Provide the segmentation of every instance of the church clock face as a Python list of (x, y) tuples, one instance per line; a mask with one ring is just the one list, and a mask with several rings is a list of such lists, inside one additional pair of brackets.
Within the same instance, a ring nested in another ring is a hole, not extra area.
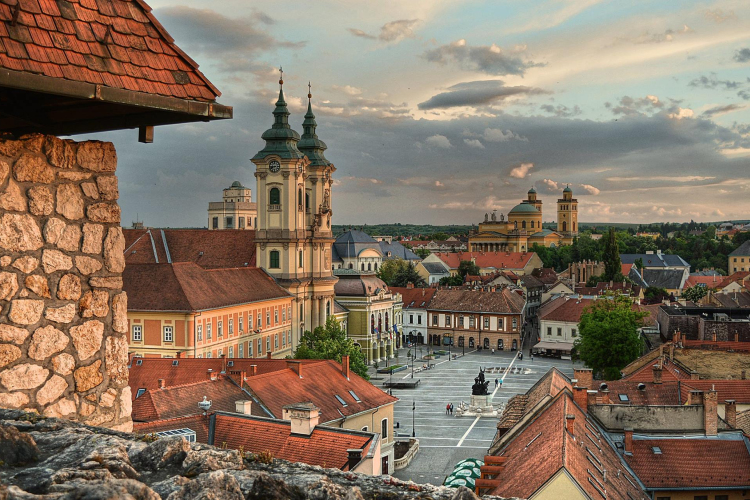
[(269, 167), (270, 171), (274, 173), (275, 173), (279, 172), (280, 168), (280, 164), (278, 161), (274, 160), (270, 162)]

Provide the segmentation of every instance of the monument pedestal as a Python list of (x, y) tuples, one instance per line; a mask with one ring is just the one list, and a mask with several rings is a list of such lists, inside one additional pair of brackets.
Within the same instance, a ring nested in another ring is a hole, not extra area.
[(492, 404), (492, 396), (488, 394), (486, 395), (477, 395), (471, 394), (470, 405), (460, 405), (458, 409), (456, 409), (455, 414), (457, 416), (480, 417), (497, 417), (498, 413), (494, 408)]

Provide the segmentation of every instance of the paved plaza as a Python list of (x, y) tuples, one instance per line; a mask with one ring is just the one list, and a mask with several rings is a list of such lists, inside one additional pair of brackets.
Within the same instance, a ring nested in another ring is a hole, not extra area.
[[(413, 428), (420, 443), (419, 452), (409, 466), (392, 474), (396, 477), (421, 483), (441, 484), (457, 462), (465, 458), (483, 458), (496, 432), (497, 417), (458, 417), (446, 415), (446, 405), (452, 402), (457, 409), (461, 401), (469, 403), (472, 386), (480, 368), (492, 370), (486, 374), (490, 391), (494, 391), (493, 405), (504, 404), (513, 395), (525, 392), (553, 366), (572, 377), (574, 364), (570, 361), (535, 357), (532, 362), (525, 354), (523, 361), (518, 359), (511, 352), (470, 351), (464, 356), (450, 361), (444, 356), (434, 361), (435, 368), (414, 374), (414, 379), (419, 379), (420, 383), (416, 389), (394, 389), (392, 394), (401, 400), (395, 404), (395, 422), (400, 426), (396, 430), (399, 436), (411, 436)], [(411, 369), (393, 374), (392, 381), (411, 378)], [(408, 360), (405, 349), (400, 351), (397, 363), (402, 364)], [(383, 380), (372, 380), (377, 386), (389, 380), (387, 375), (377, 374)], [(495, 378), (504, 378), (502, 386), (495, 389)], [(425, 364), (417, 358), (416, 368)], [(416, 408), (413, 416), (412, 407), (413, 402)], [(504, 377), (502, 373), (511, 368)]]

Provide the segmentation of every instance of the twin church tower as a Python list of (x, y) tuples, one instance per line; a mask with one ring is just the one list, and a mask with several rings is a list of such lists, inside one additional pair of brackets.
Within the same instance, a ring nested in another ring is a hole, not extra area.
[(302, 137), (288, 123), (289, 112), (284, 98), (282, 73), (278, 100), (273, 111), (274, 124), (261, 135), (266, 144), (251, 160), (256, 165), (258, 217), (255, 238), (256, 248), (256, 265), (263, 268), (296, 298), (292, 311), (294, 338), (293, 345), (297, 344), (303, 332), (324, 324), (334, 309), (334, 286), (338, 279), (332, 275), (331, 250), (334, 240), (331, 228), (332, 209), (331, 201), (332, 175), (336, 168), (324, 155), (327, 146), (316, 134), (317, 125), (311, 104), (312, 95), (308, 92), (308, 108), (304, 118)]

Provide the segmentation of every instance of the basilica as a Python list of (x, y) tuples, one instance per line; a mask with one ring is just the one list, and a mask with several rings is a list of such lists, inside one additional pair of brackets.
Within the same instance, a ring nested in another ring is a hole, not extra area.
[(532, 187), (528, 192), (528, 197), (510, 210), (506, 218), (504, 214), (497, 216), (495, 212), (485, 215), (484, 221), (480, 223), (477, 230), (469, 236), (469, 250), (473, 252), (523, 252), (527, 251), (535, 244), (547, 247), (552, 247), (572, 244), (573, 240), (578, 234), (578, 207), (571, 188), (567, 185), (562, 194), (562, 198), (557, 200), (557, 225), (556, 230), (542, 228), (542, 201), (538, 199), (536, 190)]

